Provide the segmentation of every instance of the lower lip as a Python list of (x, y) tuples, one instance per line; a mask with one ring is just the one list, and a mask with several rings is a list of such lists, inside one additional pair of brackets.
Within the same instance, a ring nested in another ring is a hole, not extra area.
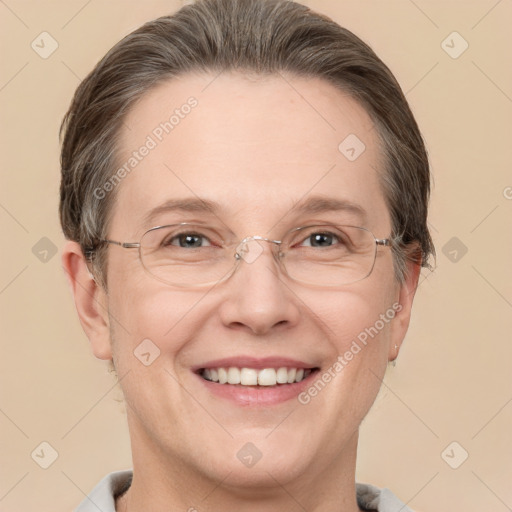
[(200, 381), (205, 385), (207, 390), (213, 394), (220, 397), (231, 400), (240, 406), (249, 406), (253, 407), (274, 405), (282, 403), (295, 398), (309, 386), (311, 381), (316, 377), (318, 370), (312, 372), (301, 382), (289, 384), (277, 384), (274, 386), (248, 386), (227, 384), (222, 384), (204, 379), (199, 374), (195, 374)]

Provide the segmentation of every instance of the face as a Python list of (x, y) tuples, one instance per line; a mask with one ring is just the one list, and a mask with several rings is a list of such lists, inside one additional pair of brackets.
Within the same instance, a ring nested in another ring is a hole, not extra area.
[[(175, 288), (149, 276), (141, 264), (137, 250), (110, 245), (108, 255), (107, 336), (91, 336), (95, 353), (105, 358), (113, 356), (125, 395), (134, 459), (159, 465), (178, 460), (180, 469), (219, 481), (231, 472), (225, 482), (240, 486), (260, 485), (277, 480), (283, 484), (307, 474), (318, 474), (338, 466), (340, 457), (355, 447), (358, 427), (374, 400), (388, 361), (394, 357), (407, 327), (412, 288), (396, 282), (390, 249), (379, 245), (373, 272), (363, 280), (336, 289), (308, 286), (292, 281), (279, 269), (269, 244), (262, 242), (263, 252), (250, 264), (243, 260), (231, 278), (208, 288)], [(278, 241), (289, 229), (310, 224), (348, 224), (367, 228), (379, 239), (391, 235), (390, 217), (378, 179), (383, 167), (376, 131), (366, 111), (351, 98), (322, 80), (275, 76), (255, 81), (236, 74), (188, 75), (161, 84), (143, 97), (128, 114), (120, 141), (118, 160), (121, 166), (138, 152), (137, 162), (119, 184), (108, 235), (113, 240), (136, 243), (150, 227), (190, 221), (229, 228), (240, 239), (257, 234)], [(256, 370), (287, 368), (289, 379), (295, 369), (316, 369), (301, 383), (254, 387), (206, 381), (199, 373), (202, 368), (232, 367)], [(199, 200), (215, 203), (214, 212), (197, 209), (161, 209), (147, 220), (150, 211), (172, 200)], [(357, 205), (359, 209), (303, 209), (297, 206), (319, 198), (338, 200)], [(340, 143), (353, 134), (366, 146), (355, 146), (355, 152)], [(180, 109), (171, 131), (162, 127), (175, 109)], [(191, 96), (198, 101), (192, 108), (181, 108)], [(149, 142), (148, 135), (156, 144), (147, 151), (138, 149)], [(250, 457), (262, 457), (252, 466)]]

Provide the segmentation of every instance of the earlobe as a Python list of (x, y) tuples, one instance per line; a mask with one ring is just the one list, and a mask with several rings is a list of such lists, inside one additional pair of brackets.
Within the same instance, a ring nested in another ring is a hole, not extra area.
[(72, 241), (67, 241), (62, 251), (62, 264), (73, 295), (76, 308), (82, 326), (91, 344), (94, 355), (98, 358), (106, 360), (112, 358), (108, 312), (108, 297), (104, 290), (95, 280), (88, 267), (80, 245)]
[(400, 285), (398, 296), (398, 303), (395, 309), (396, 314), (393, 320), (392, 333), (389, 345), (388, 358), (389, 362), (395, 360), (398, 355), (400, 348), (408, 329), (412, 310), (412, 306), (418, 283), (421, 267), (421, 261), (408, 261), (406, 273), (404, 280)]

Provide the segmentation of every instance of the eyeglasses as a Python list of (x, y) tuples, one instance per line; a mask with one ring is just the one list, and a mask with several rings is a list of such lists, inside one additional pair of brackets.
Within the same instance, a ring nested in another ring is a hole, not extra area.
[(179, 224), (160, 226), (149, 229), (138, 243), (116, 241), (105, 239), (99, 243), (113, 244), (127, 249), (138, 248), (140, 259), (145, 270), (153, 277), (169, 285), (180, 287), (194, 287), (212, 285), (228, 279), (243, 261), (249, 265), (257, 260), (264, 250), (263, 242), (274, 244), (272, 253), (277, 263), (289, 278), (300, 283), (322, 287), (338, 287), (359, 281), (369, 276), (374, 268), (378, 246), (391, 246), (391, 239), (378, 239), (366, 228), (343, 225), (314, 225), (295, 228), (286, 233), (282, 240), (274, 240), (258, 236), (247, 237), (240, 241), (231, 231), (221, 227), (183, 222)]

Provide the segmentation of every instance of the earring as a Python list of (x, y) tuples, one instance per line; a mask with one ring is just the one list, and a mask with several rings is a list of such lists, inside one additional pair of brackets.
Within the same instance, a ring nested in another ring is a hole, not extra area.
[(398, 346), (396, 343), (394, 347), (397, 354), (395, 358), (392, 362), (392, 366), (395, 367), (396, 365), (396, 359), (398, 355)]

